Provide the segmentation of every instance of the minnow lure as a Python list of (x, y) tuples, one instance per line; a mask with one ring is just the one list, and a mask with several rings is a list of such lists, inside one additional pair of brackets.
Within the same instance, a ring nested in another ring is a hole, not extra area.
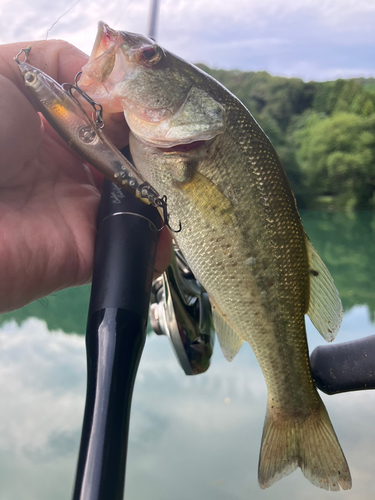
[[(31, 47), (21, 50), (14, 59), (18, 65), (33, 104), (41, 113), (62, 138), (77, 152), (94, 167), (115, 183), (146, 203), (162, 208), (164, 217), (165, 225), (168, 225), (168, 216), (166, 208), (166, 197), (160, 198), (158, 192), (147, 183), (134, 167), (105, 136), (101, 129), (104, 125), (101, 119), (101, 106), (93, 101), (78, 88), (76, 80), (74, 85), (60, 85), (48, 75), (27, 62)], [(72, 89), (78, 90), (94, 108), (97, 114), (97, 124), (92, 120), (71, 93)], [(19, 58), (23, 52), (26, 57), (22, 63)], [(68, 86), (69, 91), (64, 90), (64, 86)]]

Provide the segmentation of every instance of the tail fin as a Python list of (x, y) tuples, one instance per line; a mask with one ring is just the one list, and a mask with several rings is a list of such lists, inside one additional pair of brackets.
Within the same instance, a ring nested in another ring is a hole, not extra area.
[(327, 490), (340, 491), (340, 485), (343, 490), (351, 489), (351, 478), (349, 468), (323, 403), (322, 401), (320, 408), (305, 419), (281, 418), (280, 414), (274, 415), (268, 406), (264, 427), (260, 455), (258, 478), (260, 487), (264, 489), (270, 486), (278, 480), (294, 471), (299, 466), (305, 476), (314, 485)]

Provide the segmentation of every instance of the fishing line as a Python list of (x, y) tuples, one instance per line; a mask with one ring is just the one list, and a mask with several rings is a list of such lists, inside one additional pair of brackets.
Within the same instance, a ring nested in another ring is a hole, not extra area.
[(26, 59), (32, 48), (39, 43), (47, 41), (49, 34), (58, 22), (66, 15), (78, 4), (82, 1), (80, 0), (76, 0), (76, 1), (71, 7), (58, 17), (56, 21), (53, 22), (53, 23), (47, 31), (46, 34), (45, 38), (43, 40), (39, 40), (35, 42), (29, 46), (25, 49), (24, 50), (26, 57)]
[(59, 16), (57, 20), (53, 23), (49, 29), (47, 30), (45, 40), (43, 41), (47, 41), (49, 34), (58, 22), (66, 15), (78, 4), (82, 1), (80, 0), (76, 0), (76, 1), (69, 9)]
[[(113, 23), (113, 28), (118, 28), (119, 23), (122, 22), (123, 19), (127, 12), (126, 12), (129, 8), (130, 6), (133, 2), (133, 0), (128, 0), (124, 6), (120, 9), (121, 13), (121, 14)], [(121, 30), (121, 27), (120, 28)]]

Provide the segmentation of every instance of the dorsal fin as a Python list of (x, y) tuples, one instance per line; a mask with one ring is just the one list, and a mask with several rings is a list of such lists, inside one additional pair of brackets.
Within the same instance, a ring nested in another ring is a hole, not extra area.
[(216, 307), (217, 306), (212, 305), (212, 315), (214, 326), (219, 342), (221, 348), (224, 356), (228, 361), (232, 361), (236, 355), (242, 345), (244, 341), (241, 339), (239, 337), (223, 317), (222, 315)]
[(319, 332), (326, 341), (331, 342), (335, 337), (339, 329), (342, 320), (343, 314), (342, 304), (339, 295), (332, 278), (327, 268), (319, 256), (316, 250), (307, 237), (307, 247), (310, 270), (310, 296), (309, 305), (307, 313), (310, 319)]

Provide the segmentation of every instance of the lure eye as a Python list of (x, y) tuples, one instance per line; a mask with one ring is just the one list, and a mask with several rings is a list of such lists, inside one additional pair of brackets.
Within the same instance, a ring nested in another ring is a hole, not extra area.
[(139, 58), (141, 62), (145, 63), (147, 65), (154, 65), (160, 62), (161, 59), (163, 58), (164, 54), (163, 50), (157, 45), (149, 45), (151, 46), (146, 46), (142, 48), (139, 54)]
[(30, 71), (26, 73), (24, 77), (25, 81), (28, 85), (32, 85), (36, 80), (36, 75)]

